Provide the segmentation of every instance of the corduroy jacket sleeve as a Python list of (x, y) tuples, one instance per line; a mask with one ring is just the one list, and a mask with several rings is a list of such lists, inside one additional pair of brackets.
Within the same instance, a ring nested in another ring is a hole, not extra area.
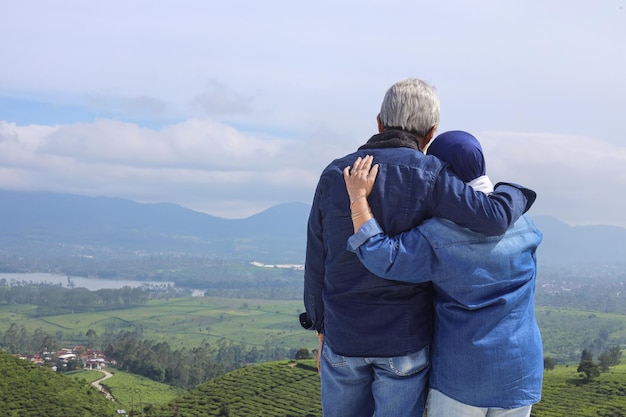
[(324, 314), (323, 292), (325, 273), (325, 249), (323, 239), (322, 221), (319, 203), (322, 193), (322, 187), (318, 183), (309, 217), (307, 228), (307, 238), (306, 255), (304, 277), (304, 303), (306, 311), (300, 317), (300, 323), (305, 328), (322, 332), (323, 328)]

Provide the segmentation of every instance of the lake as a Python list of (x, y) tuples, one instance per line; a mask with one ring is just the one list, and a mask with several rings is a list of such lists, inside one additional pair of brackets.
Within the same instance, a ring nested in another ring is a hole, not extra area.
[(16, 282), (31, 282), (36, 284), (43, 283), (60, 285), (67, 288), (77, 288), (81, 287), (93, 291), (101, 289), (119, 289), (126, 286), (131, 287), (140, 287), (144, 285), (151, 285), (158, 286), (169, 285), (174, 286), (173, 282), (132, 281), (126, 280), (102, 279), (98, 278), (70, 277), (64, 274), (42, 273), (0, 273), (0, 280), (6, 279), (7, 283)]

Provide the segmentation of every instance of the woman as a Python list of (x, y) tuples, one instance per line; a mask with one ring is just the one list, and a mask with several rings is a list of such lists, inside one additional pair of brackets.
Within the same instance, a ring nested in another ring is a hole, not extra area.
[[(488, 237), (460, 227), (449, 221), (441, 219), (430, 219), (413, 229), (393, 237), (386, 236), (376, 221), (367, 201), (377, 174), (377, 166), (372, 167), (372, 156), (356, 160), (352, 171), (349, 166), (343, 171), (351, 204), (354, 235), (348, 240), (348, 249), (354, 251), (365, 266), (376, 275), (391, 280), (415, 283), (431, 280), (435, 289), (435, 331), (431, 352), (432, 366), (428, 399), (428, 417), (484, 416), (529, 417), (532, 405), (540, 400), (543, 371), (542, 342), (534, 314), (534, 294), (536, 271), (536, 250), (543, 236), (528, 216), (523, 216), (502, 236)], [(448, 162), (455, 173), (478, 190), (488, 193), (493, 189), (485, 171), (484, 157), (479, 143), (469, 132), (453, 131), (438, 136), (427, 149), (427, 153)]]

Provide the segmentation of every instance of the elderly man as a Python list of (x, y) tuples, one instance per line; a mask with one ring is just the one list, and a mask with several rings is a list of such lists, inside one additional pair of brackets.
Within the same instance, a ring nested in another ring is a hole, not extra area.
[(355, 253), (346, 250), (346, 242), (353, 233), (352, 220), (367, 213), (351, 213), (351, 204), (345, 189), (343, 169), (360, 157), (372, 155), (379, 167), (378, 179), (368, 200), (382, 228), (391, 236), (413, 228), (429, 217), (441, 217), (482, 234), (497, 235), (504, 233), (534, 202), (535, 192), (513, 184), (500, 184), (490, 196), (473, 190), (447, 168), (446, 164), (434, 157), (424, 155), (420, 151), (433, 137), (439, 122), (439, 100), (433, 88), (421, 80), (407, 79), (394, 84), (385, 94), (377, 120), (379, 133), (371, 137), (358, 151), (331, 162), (323, 171), (316, 189), (309, 219), (304, 280), (304, 304), (307, 311), (299, 318), (303, 327), (318, 331), (323, 342), (320, 351), (320, 366), (323, 416), (328, 417), (384, 417), (421, 416), (424, 410), (425, 390), (429, 367), (429, 345), (431, 341), (433, 321), (431, 284), (400, 283), (387, 281), (369, 272), (361, 263)]

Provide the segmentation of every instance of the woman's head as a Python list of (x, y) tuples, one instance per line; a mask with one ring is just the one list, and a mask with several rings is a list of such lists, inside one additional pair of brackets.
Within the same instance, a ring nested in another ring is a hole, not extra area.
[(477, 139), (472, 135), (463, 131), (448, 131), (439, 135), (431, 142), (426, 151), (427, 155), (432, 155), (448, 163), (453, 171), (465, 182), (470, 182), (482, 176), (486, 175), (486, 165), (481, 145)]

